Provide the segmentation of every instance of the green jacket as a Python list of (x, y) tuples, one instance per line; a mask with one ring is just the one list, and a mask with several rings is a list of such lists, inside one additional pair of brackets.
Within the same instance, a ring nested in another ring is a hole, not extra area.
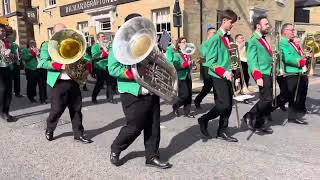
[[(15, 43), (13, 41), (9, 41), (9, 48), (11, 51), (11, 53), (16, 53)], [(7, 64), (3, 62), (2, 63), (2, 59), (0, 55), (0, 67), (10, 67), (12, 70), (13, 66), (12, 64)]]
[(108, 57), (104, 58), (102, 58), (101, 49), (101, 47), (99, 43), (94, 43), (96, 44), (92, 45), (91, 49), (92, 57), (94, 57), (98, 55), (96, 54), (101, 54), (96, 58), (98, 59), (94, 60), (94, 69), (105, 70), (108, 65)]
[(217, 78), (221, 78), (217, 73), (216, 69), (222, 68), (226, 71), (227, 71), (231, 72), (231, 68), (230, 64), (229, 53), (228, 49), (224, 43), (222, 39), (223, 35), (223, 32), (219, 29), (216, 34), (209, 38), (207, 41), (208, 48), (206, 58), (206, 62), (209, 68), (208, 73), (210, 75)]
[(253, 34), (247, 42), (246, 45), (247, 45), (246, 49), (247, 53), (247, 61), (249, 69), (249, 70), (252, 74), (256, 71), (260, 71), (261, 73), (262, 74), (267, 75), (271, 75), (272, 63), (272, 51), (270, 46), (270, 50), (266, 50), (268, 49), (263, 45), (262, 44), (262, 39), (260, 35), (254, 32)]
[(182, 53), (178, 52), (176, 52), (175, 54), (174, 52), (173, 63), (173, 64), (175, 68), (177, 71), (177, 75), (179, 80), (185, 80), (188, 76), (189, 78), (191, 74), (190, 67), (185, 64), (186, 63), (182, 57)]
[(40, 63), (39, 68), (47, 69), (48, 70), (47, 77), (47, 84), (52, 87), (54, 87), (55, 84), (61, 72), (62, 71), (56, 71), (52, 68), (51, 63), (53, 61), (50, 56), (48, 52), (48, 42), (44, 42), (46, 43), (43, 43), (40, 52), (40, 59), (41, 59)]
[(302, 68), (299, 65), (299, 61), (303, 58), (300, 55), (291, 44), (290, 44), (288, 39), (284, 37), (281, 37), (280, 44), (282, 59), (284, 71), (284, 73), (298, 73), (303, 72)]
[(172, 64), (173, 62), (174, 55), (175, 51), (174, 45), (172, 43), (171, 45), (167, 47), (166, 54), (166, 55), (168, 62)]
[(200, 51), (199, 49), (200, 55), (201, 60), (202, 58), (202, 66), (204, 66), (208, 67), (208, 65), (206, 61), (206, 56), (208, 49), (208, 40), (204, 41), (200, 46)]
[(118, 91), (121, 93), (129, 93), (135, 96), (138, 96), (139, 94), (140, 89), (140, 85), (133, 79), (128, 76), (130, 74), (131, 70), (130, 71), (130, 66), (121, 64), (122, 63), (118, 62), (113, 53), (112, 46), (109, 47), (108, 66), (108, 70), (110, 75), (115, 77), (116, 79), (117, 77), (118, 85)]
[(32, 49), (30, 48), (26, 48), (22, 50), (22, 58), (25, 63), (25, 69), (32, 70), (36, 70), (38, 65), (38, 61), (37, 58), (29, 54), (29, 51)]

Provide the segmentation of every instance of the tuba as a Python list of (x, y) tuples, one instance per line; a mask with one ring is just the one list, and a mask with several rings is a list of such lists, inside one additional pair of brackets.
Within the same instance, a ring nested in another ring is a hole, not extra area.
[(15, 56), (14, 55), (11, 51), (11, 49), (6, 49), (5, 46), (4, 42), (1, 39), (0, 44), (0, 57), (5, 64), (11, 64), (15, 62), (16, 60)]
[(51, 38), (48, 43), (48, 50), (50, 57), (59, 63), (65, 65), (64, 71), (70, 76), (70, 78), (74, 80), (80, 84), (84, 84), (86, 82), (88, 74), (85, 67), (86, 63), (82, 57), (85, 53), (86, 47), (86, 41), (84, 35), (80, 32), (74, 29), (67, 28), (61, 31), (55, 33)]
[[(173, 65), (168, 63), (163, 53), (161, 52), (156, 44), (156, 31), (153, 23), (148, 19), (141, 17), (137, 17), (131, 19), (121, 26), (121, 27), (115, 35), (112, 47), (113, 47), (113, 52), (117, 60), (124, 65), (131, 65), (131, 69), (135, 79), (138, 84), (170, 103), (176, 99), (178, 92), (178, 82), (177, 73)], [(142, 71), (146, 73), (142, 76), (138, 73)]]
[(303, 39), (302, 48), (305, 55), (311, 57), (311, 61), (308, 63), (307, 70), (306, 74), (311, 75), (315, 74), (314, 73), (315, 66), (317, 57), (320, 57), (320, 33), (307, 33)]

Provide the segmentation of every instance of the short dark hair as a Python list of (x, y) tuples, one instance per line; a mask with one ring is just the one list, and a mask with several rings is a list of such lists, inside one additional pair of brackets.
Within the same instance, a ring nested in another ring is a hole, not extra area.
[(238, 18), (237, 14), (233, 11), (229, 9), (227, 9), (221, 12), (220, 13), (221, 17), (221, 21), (223, 21), (223, 19), (233, 20), (232, 21), (232, 23), (236, 22)]
[(238, 37), (243, 36), (243, 34), (238, 34), (235, 36), (235, 40), (237, 40)]
[(210, 30), (215, 30), (217, 29), (213, 27), (209, 27), (207, 30), (208, 33)]
[(129, 14), (126, 18), (125, 16), (125, 20), (124, 18), (125, 22), (133, 18), (138, 17), (139, 17), (143, 16), (137, 13), (131, 13), (133, 14)]
[(99, 38), (101, 34), (106, 34), (104, 32), (100, 32), (97, 34), (97, 38)]
[(263, 19), (267, 19), (267, 16), (265, 15), (259, 15), (261, 16), (257, 16), (253, 17), (252, 23), (252, 27), (255, 31), (257, 29), (257, 25), (260, 24), (261, 20)]
[(285, 23), (284, 25), (283, 23), (281, 30), (281, 34), (283, 34), (284, 30), (289, 26), (294, 24), (290, 23)]
[(0, 28), (5, 29), (7, 27), (3, 24), (0, 24)]

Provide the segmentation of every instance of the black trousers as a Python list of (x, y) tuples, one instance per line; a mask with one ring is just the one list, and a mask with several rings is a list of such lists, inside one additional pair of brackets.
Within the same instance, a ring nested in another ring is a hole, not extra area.
[(46, 84), (47, 78), (47, 70), (45, 69), (39, 68), (38, 70), (37, 68), (37, 73), (39, 77), (39, 91), (40, 101), (43, 102), (47, 99), (47, 82)]
[(182, 106), (184, 106), (184, 113), (187, 114), (190, 112), (191, 105), (192, 101), (192, 82), (191, 77), (188, 77), (184, 80), (179, 80), (178, 83), (178, 97), (176, 101), (174, 102), (173, 106), (173, 110), (177, 110), (178, 109)]
[(276, 81), (277, 79), (278, 86), (279, 84), (280, 94), (277, 96), (276, 101), (276, 106), (273, 107), (272, 110), (273, 111), (281, 106), (284, 106), (288, 101), (288, 96), (287, 98), (288, 91), (285, 79), (283, 76), (277, 76)]
[(296, 107), (298, 110), (302, 110), (306, 109), (306, 99), (308, 91), (308, 87), (309, 83), (308, 75), (303, 74), (302, 76), (301, 74), (299, 88), (297, 98)]
[(194, 101), (195, 103), (199, 103), (200, 104), (204, 98), (211, 90), (212, 88), (213, 90), (213, 82), (208, 73), (209, 68), (204, 66), (202, 66), (203, 70), (202, 72), (203, 84), (204, 84), (201, 91), (200, 92), (196, 97)]
[(9, 112), (9, 108), (11, 103), (12, 95), (12, 72), (10, 68), (8, 67), (0, 67), (0, 108), (1, 112), (0, 113), (8, 114)]
[(14, 91), (15, 95), (19, 95), (21, 91), (20, 82), (20, 65), (17, 65), (15, 62), (13, 65), (14, 69), (13, 67), (13, 75), (14, 87)]
[(135, 96), (131, 94), (127, 93), (121, 93), (120, 97), (122, 104), (123, 111), (125, 115), (127, 123), (124, 127), (122, 127), (118, 135), (111, 146), (111, 150), (114, 152), (119, 153), (129, 147), (129, 146), (140, 134), (143, 129), (144, 135), (144, 143), (146, 155), (146, 160), (151, 159), (155, 157), (159, 157), (160, 130), (160, 98), (155, 95), (143, 95)]
[[(250, 76), (248, 70), (248, 66), (247, 62), (245, 62), (241, 61), (241, 63), (243, 71), (244, 76), (244, 80), (247, 86), (249, 86), (249, 82)], [(242, 81), (241, 84), (243, 84)]]
[(260, 98), (258, 102), (253, 106), (249, 112), (249, 114), (255, 117), (256, 117), (256, 127), (261, 127), (264, 123), (264, 117), (270, 116), (271, 113), (273, 109), (272, 108), (272, 99), (273, 101), (272, 94), (272, 80), (271, 76), (267, 75), (264, 75), (262, 76), (263, 80), (263, 87), (259, 87), (259, 92)]
[(54, 131), (57, 125), (59, 119), (63, 113), (66, 108), (67, 107), (68, 107), (72, 125), (73, 132), (75, 137), (78, 137), (82, 135), (84, 130), (82, 123), (82, 114), (81, 110), (82, 106), (82, 98), (80, 88), (78, 84), (75, 81), (71, 80), (57, 80), (57, 81), (53, 89), (52, 88), (52, 93), (51, 108), (49, 116), (47, 120), (47, 130), (52, 131)]
[(47, 98), (46, 85), (46, 78), (43, 78), (44, 74), (46, 77), (46, 70), (42, 69), (31, 70), (27, 69), (24, 71), (26, 72), (27, 84), (27, 96), (29, 99), (33, 99), (37, 94), (36, 89), (38, 85), (39, 89), (39, 93), (40, 101), (44, 103)]
[(108, 69), (104, 70), (96, 69), (95, 71), (97, 79), (94, 89), (93, 88), (92, 98), (96, 99), (100, 91), (103, 87), (104, 86), (104, 82), (106, 82), (107, 85), (106, 94), (107, 99), (113, 99), (115, 86), (114, 79), (112, 76), (110, 76)]
[[(297, 109), (298, 111), (297, 105), (297, 101), (294, 101), (294, 99), (296, 91), (299, 75), (297, 74), (293, 75), (289, 75), (285, 77), (286, 84), (288, 89), (288, 98), (289, 104), (288, 119), (295, 119), (296, 117)], [(298, 93), (299, 95), (299, 90)]]
[(218, 133), (222, 133), (223, 132), (227, 129), (228, 125), (228, 120), (231, 114), (232, 110), (232, 86), (231, 82), (225, 79), (215, 78), (217, 77), (211, 77), (214, 85), (213, 86), (214, 92), (213, 90), (214, 95), (215, 103), (214, 107), (206, 114), (205, 114), (199, 118), (207, 123), (208, 121), (217, 118), (219, 115), (219, 124)]

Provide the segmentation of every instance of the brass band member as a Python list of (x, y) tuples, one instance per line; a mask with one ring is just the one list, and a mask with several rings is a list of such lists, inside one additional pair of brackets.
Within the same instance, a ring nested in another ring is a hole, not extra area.
[(224, 10), (221, 15), (221, 26), (217, 33), (210, 38), (208, 42), (208, 51), (206, 57), (206, 61), (208, 65), (209, 69), (208, 73), (212, 79), (213, 83), (213, 89), (215, 101), (214, 107), (206, 114), (202, 116), (197, 120), (200, 126), (200, 130), (204, 137), (206, 139), (211, 137), (207, 130), (208, 125), (208, 121), (214, 119), (219, 116), (219, 125), (217, 134), (217, 138), (221, 138), (227, 141), (232, 142), (238, 142), (237, 139), (229, 135), (227, 131), (228, 125), (228, 121), (232, 111), (232, 103), (233, 99), (232, 94), (232, 85), (231, 83), (233, 74), (232, 74), (229, 56), (229, 48), (231, 41), (228, 32), (232, 29), (233, 25), (237, 20), (237, 15), (231, 10)]
[(1, 52), (0, 59), (0, 112), (0, 118), (9, 122), (13, 121), (16, 119), (14, 117), (9, 114), (9, 108), (11, 103), (12, 95), (12, 76), (13, 62), (8, 60), (8, 61), (5, 59), (13, 59), (15, 58), (13, 52), (15, 52), (15, 50), (12, 42), (7, 41), (6, 36), (6, 32), (4, 24), (0, 24), (0, 37), (1, 41), (0, 54)]
[[(70, 116), (75, 140), (84, 143), (91, 143), (92, 141), (84, 136), (84, 129), (82, 123), (82, 114), (81, 110), (82, 106), (82, 98), (80, 88), (78, 83), (70, 78), (63, 70), (65, 66), (61, 64), (52, 59), (51, 58), (48, 52), (48, 42), (45, 42), (41, 48), (41, 52), (40, 56), (41, 58), (40, 67), (48, 69), (48, 73), (47, 82), (50, 87), (52, 87), (51, 108), (49, 115), (47, 119), (47, 127), (45, 132), (45, 136), (48, 141), (54, 140), (53, 134), (56, 127), (59, 119), (66, 108), (68, 106)], [(59, 23), (54, 26), (53, 31), (54, 33), (62, 31), (66, 28), (64, 24)]]
[[(111, 146), (111, 150), (110, 159), (111, 163), (117, 166), (121, 165), (119, 158), (121, 152), (128, 148), (133, 141), (140, 135), (142, 130), (144, 133), (144, 141), (146, 157), (146, 165), (163, 169), (173, 166), (167, 162), (163, 162), (159, 160), (160, 154), (159, 150), (160, 136), (160, 100), (159, 96), (150, 93), (144, 88), (139, 85), (134, 79), (130, 66), (122, 64), (115, 58), (111, 47), (109, 48), (108, 69), (111, 75), (117, 78), (118, 82), (118, 89), (120, 93), (120, 97), (124, 114), (126, 119), (126, 125), (122, 127), (118, 135), (113, 142)], [(142, 16), (138, 14), (130, 14), (124, 19), (127, 21), (132, 18)]]
[(253, 18), (253, 27), (255, 31), (247, 43), (247, 57), (249, 69), (259, 88), (260, 99), (251, 109), (251, 110), (244, 115), (243, 119), (250, 129), (257, 129), (265, 133), (273, 133), (272, 129), (266, 125), (267, 120), (270, 118), (272, 110), (272, 80), (271, 76), (272, 58), (272, 50), (270, 45), (265, 38), (269, 31), (270, 26), (266, 16), (261, 16)]
[(297, 45), (293, 42), (294, 34), (294, 28), (292, 24), (288, 23), (287, 23), (282, 26), (281, 32), (282, 34), (280, 44), (282, 55), (282, 59), (284, 67), (285, 79), (288, 91), (287, 96), (289, 102), (288, 121), (290, 122), (294, 122), (298, 124), (306, 124), (308, 123), (302, 120), (301, 120), (296, 117), (297, 109), (297, 102), (295, 102), (295, 94), (297, 86), (298, 78), (301, 77), (297, 74), (304, 72), (302, 68), (306, 65), (307, 60), (303, 57), (303, 53), (299, 49)]
[[(94, 63), (93, 67), (96, 74), (97, 80), (94, 89), (92, 93), (92, 101), (93, 103), (97, 103), (97, 96), (104, 85), (105, 80), (107, 85), (106, 93), (107, 101), (111, 103), (116, 103), (113, 98), (114, 94), (113, 89), (114, 84), (113, 79), (114, 78), (109, 75), (108, 68), (108, 55), (109, 53), (107, 47), (102, 46), (105, 44), (106, 38), (105, 33), (101, 32), (97, 34), (97, 37), (98, 43), (95, 43), (91, 48), (92, 57), (94, 57)], [(99, 57), (96, 57), (98, 53)]]
[(39, 86), (39, 90), (40, 102), (44, 103), (46, 99), (46, 92), (44, 92), (46, 87), (41, 87), (43, 86), (40, 81), (41, 75), (37, 68), (38, 66), (38, 59), (40, 59), (40, 52), (38, 48), (36, 47), (36, 43), (34, 40), (30, 40), (28, 44), (28, 48), (23, 49), (22, 54), (22, 58), (24, 62), (27, 82), (27, 96), (31, 103), (37, 102), (34, 98), (36, 95), (36, 87)]
[(208, 71), (208, 66), (206, 62), (206, 55), (208, 48), (208, 44), (210, 36), (211, 37), (216, 33), (216, 29), (213, 27), (209, 27), (207, 30), (207, 40), (202, 43), (200, 47), (200, 53), (202, 76), (203, 80), (203, 84), (204, 84), (201, 91), (200, 92), (196, 97), (194, 101), (195, 106), (197, 109), (201, 109), (201, 108), (200, 104), (205, 96), (210, 92), (213, 87), (213, 85), (212, 78), (209, 76)]
[(176, 116), (180, 116), (179, 111), (180, 106), (184, 106), (183, 108), (184, 112), (184, 116), (189, 117), (193, 117), (193, 116), (190, 112), (191, 105), (192, 99), (192, 89), (191, 70), (190, 66), (191, 68), (192, 61), (190, 55), (184, 54), (180, 51), (185, 48), (186, 48), (186, 44), (187, 42), (186, 38), (182, 37), (180, 37), (179, 39), (178, 37), (176, 48), (177, 46), (177, 50), (174, 54), (173, 60), (173, 64), (177, 72), (178, 78), (179, 79), (178, 84), (178, 96), (177, 100), (173, 105), (173, 111)]

